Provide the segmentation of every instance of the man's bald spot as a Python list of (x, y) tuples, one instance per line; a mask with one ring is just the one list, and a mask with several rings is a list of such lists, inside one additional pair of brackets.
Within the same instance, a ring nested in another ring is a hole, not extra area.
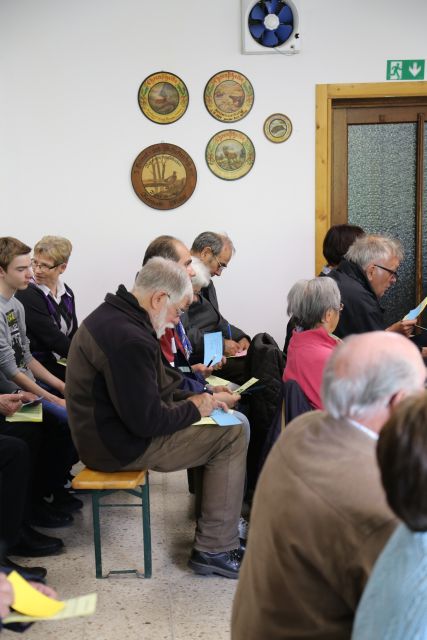
[(415, 345), (405, 337), (393, 332), (379, 331), (353, 335), (345, 339), (336, 351), (333, 363), (333, 369), (335, 376), (339, 379), (346, 379), (355, 377), (375, 366), (383, 358), (387, 359), (391, 353), (404, 359), (412, 361), (414, 365), (424, 366), (420, 353)]

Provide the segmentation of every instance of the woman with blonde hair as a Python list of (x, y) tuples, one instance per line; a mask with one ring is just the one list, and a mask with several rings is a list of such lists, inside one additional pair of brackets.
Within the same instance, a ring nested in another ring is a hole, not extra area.
[(61, 277), (66, 269), (72, 249), (71, 243), (68, 239), (57, 236), (45, 236), (35, 245), (33, 257), (31, 261), (34, 277), (26, 290), (17, 292), (16, 296), (24, 306), (25, 311), (27, 334), (30, 341), (30, 348), (33, 356), (40, 361), (51, 373), (65, 381), (65, 367), (57, 361), (67, 357), (71, 340), (78, 327), (75, 309), (74, 295), (71, 289), (63, 282)]

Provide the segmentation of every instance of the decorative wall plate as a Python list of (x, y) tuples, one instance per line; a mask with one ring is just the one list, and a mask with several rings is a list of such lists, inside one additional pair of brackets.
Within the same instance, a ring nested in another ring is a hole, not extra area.
[(196, 168), (193, 161), (186, 151), (175, 145), (167, 143), (160, 143), (149, 146), (138, 155), (133, 164), (131, 174), (132, 185), (139, 198), (149, 206), (156, 209), (168, 210), (180, 206), (190, 198), (195, 188), (197, 177)]
[(207, 82), (204, 92), (204, 100), (206, 107), (213, 117), (223, 122), (235, 122), (240, 120), (246, 116), (252, 108), (254, 100), (254, 93), (253, 88), (249, 80), (242, 74), (238, 72), (230, 70), (226, 70), (216, 74)]
[(142, 83), (138, 92), (138, 101), (141, 109), (145, 116), (154, 122), (160, 124), (169, 124), (174, 122), (183, 116), (188, 106), (189, 98), (187, 87), (179, 77), (171, 73), (162, 71), (149, 75)]
[(206, 148), (206, 161), (211, 171), (217, 176), (226, 180), (235, 180), (240, 178), (247, 174), (251, 169), (255, 160), (255, 150), (252, 141), (244, 133), (231, 129), (222, 131), (214, 135), (210, 140)]
[(276, 113), (267, 118), (264, 124), (264, 133), (269, 140), (275, 143), (280, 143), (286, 141), (290, 136), (292, 132), (292, 124), (289, 118), (285, 114)]

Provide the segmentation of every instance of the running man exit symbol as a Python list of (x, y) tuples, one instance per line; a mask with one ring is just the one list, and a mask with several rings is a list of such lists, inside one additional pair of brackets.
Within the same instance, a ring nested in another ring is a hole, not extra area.
[(387, 60), (387, 71), (386, 80), (424, 80), (425, 64), (425, 60), (419, 60)]

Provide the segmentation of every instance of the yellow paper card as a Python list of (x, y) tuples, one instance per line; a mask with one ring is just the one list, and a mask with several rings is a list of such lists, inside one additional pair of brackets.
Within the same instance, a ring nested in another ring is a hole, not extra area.
[(1, 621), (5, 624), (15, 622), (19, 622), (26, 623), (45, 619), (50, 621), (67, 619), (69, 618), (92, 615), (96, 611), (97, 596), (96, 592), (63, 601), (64, 608), (60, 611), (52, 616), (46, 617), (47, 618), (41, 617), (28, 616), (13, 612)]
[(209, 425), (213, 425), (217, 424), (212, 418), (208, 417), (203, 417), (202, 419), (194, 423), (193, 422), (193, 426)]
[(244, 391), (246, 390), (260, 380), (252, 376), (250, 379), (235, 390), (235, 393), (240, 394)]
[(212, 375), (210, 375), (210, 376), (206, 378), (206, 382), (211, 385), (214, 386), (226, 386), (230, 384), (230, 381), (224, 379), (220, 377)]
[(43, 410), (41, 402), (40, 404), (23, 406), (11, 416), (7, 416), (6, 419), (7, 422), (43, 422)]
[(49, 597), (41, 593), (33, 587), (21, 576), (15, 570), (7, 576), (8, 581), (12, 584), (14, 591), (14, 601), (12, 606), (15, 610), (27, 615), (31, 615), (39, 617), (50, 617), (59, 611), (64, 608), (64, 603)]

